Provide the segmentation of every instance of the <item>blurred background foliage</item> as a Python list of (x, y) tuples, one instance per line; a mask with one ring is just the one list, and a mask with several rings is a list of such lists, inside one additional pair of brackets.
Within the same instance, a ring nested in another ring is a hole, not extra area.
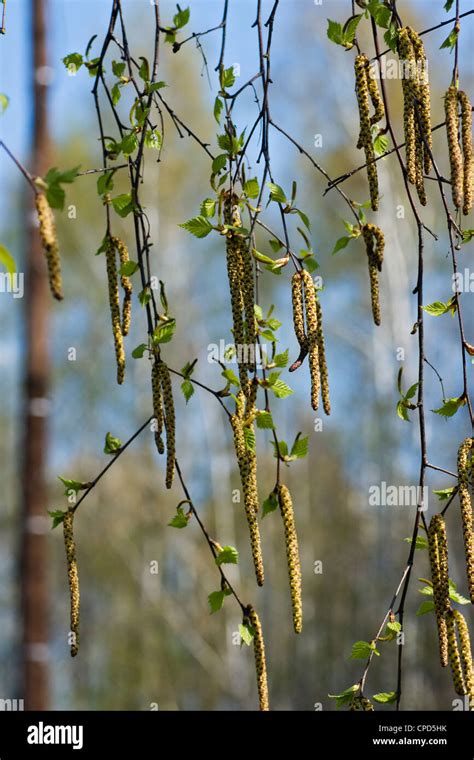
[[(198, 388), (187, 406), (175, 382), (179, 458), (192, 495), (210, 533), (222, 544), (236, 545), (242, 561), (228, 572), (242, 599), (252, 602), (261, 614), (267, 647), (271, 702), (273, 709), (335, 709), (327, 694), (337, 694), (360, 679), (364, 662), (349, 660), (352, 642), (374, 637), (405, 565), (415, 509), (368, 505), (369, 487), (380, 483), (416, 485), (419, 465), (417, 422), (405, 423), (396, 417), (398, 348), (403, 348), (406, 386), (417, 380), (417, 344), (410, 332), (415, 319), (416, 232), (407, 207), (405, 219), (397, 218), (397, 206), (406, 203), (400, 172), (393, 155), (379, 164), (382, 200), (377, 222), (386, 234), (386, 263), (381, 280), (383, 325), (375, 329), (371, 320), (365, 251), (359, 240), (331, 257), (335, 240), (343, 235), (347, 209), (334, 190), (323, 198), (325, 182), (290, 143), (271, 132), (274, 179), (286, 189), (297, 179), (299, 204), (311, 219), (313, 242), (325, 286), (322, 298), (334, 412), (315, 433), (306, 368), (285, 378), (296, 391), (289, 399), (273, 401), (273, 414), (283, 438), (291, 441), (298, 431), (310, 437), (310, 454), (284, 472), (294, 499), (303, 566), (304, 632), (296, 638), (292, 631), (283, 532), (278, 512), (264, 518), (262, 529), (267, 578), (264, 589), (255, 589), (243, 509), (230, 499), (238, 479), (227, 421), (215, 399)], [(228, 598), (221, 613), (210, 616), (206, 596), (218, 587), (218, 575), (196, 523), (179, 532), (167, 526), (182, 495), (178, 485), (165, 493), (162, 461), (157, 456), (151, 434), (144, 433), (110, 471), (79, 509), (76, 524), (82, 603), (81, 654), (71, 661), (65, 641), (69, 601), (61, 530), (49, 534), (52, 607), (50, 665), (52, 683), (51, 706), (58, 709), (168, 709), (243, 710), (257, 706), (252, 650), (233, 643), (240, 619), (238, 607)], [(65, 301), (53, 306), (50, 345), (53, 367), (49, 445), (50, 510), (66, 507), (58, 474), (87, 482), (104, 466), (103, 441), (107, 430), (125, 441), (152, 411), (148, 359), (134, 361), (129, 354), (145, 336), (145, 316), (135, 300), (132, 332), (127, 341), (128, 370), (125, 387), (116, 386), (103, 256), (94, 256), (104, 234), (104, 212), (93, 176), (79, 177), (67, 191), (67, 204), (76, 206), (76, 218), (56, 214), (64, 267)], [(222, 386), (221, 371), (207, 360), (209, 344), (230, 340), (230, 311), (222, 240), (197, 241), (177, 226), (198, 212), (200, 201), (210, 194), (208, 157), (189, 137), (180, 138), (167, 118), (161, 162), (148, 151), (143, 196), (153, 231), (153, 273), (166, 283), (171, 314), (177, 318), (177, 333), (164, 355), (176, 370), (197, 357), (196, 378), (216, 389)], [(344, 22), (352, 4), (338, 0), (317, 5), (309, 0), (290, 0), (278, 10), (273, 48), (271, 102), (273, 118), (306, 147), (333, 177), (363, 162), (358, 150), (352, 57), (326, 38), (327, 16)], [(18, 529), (19, 388), (22, 358), (21, 299), (0, 298), (1, 407), (0, 620), (1, 695), (15, 694), (18, 642), (16, 556)], [(49, 3), (50, 117), (54, 139), (54, 166), (100, 167), (101, 160), (89, 76), (85, 70), (70, 78), (60, 60), (69, 52), (82, 52), (92, 34), (104, 35), (111, 3), (53, 0)], [(418, 552), (407, 605), (404, 696), (405, 709), (451, 709), (453, 694), (449, 674), (439, 668), (434, 618), (414, 616), (422, 598), (417, 579), (428, 574), (426, 553)], [(212, 115), (220, 37), (217, 31), (201, 39), (209, 64), (210, 83), (199, 52), (190, 42), (176, 54), (163, 44), (159, 77), (169, 85), (164, 95), (183, 121), (214, 147), (217, 128)], [(27, 71), (29, 63), (27, 2), (9, 7), (8, 33), (1, 41), (1, 88), (12, 100), (1, 124), (3, 140), (27, 163), (29, 137)], [(429, 204), (423, 217), (440, 239), (426, 238), (426, 303), (450, 298), (451, 265), (436, 184), (429, 183)], [(443, 376), (448, 397), (459, 395), (461, 386), (457, 323), (447, 316), (427, 319), (427, 356)], [(226, 65), (240, 63), (242, 82), (257, 71), (254, 1), (231, 2)], [(0, 170), (5, 202), (0, 222), (1, 238), (21, 265), (26, 185), (2, 155)], [(469, 433), (463, 412), (448, 421), (428, 412), (430, 460), (453, 470), (458, 442)], [(276, 304), (281, 349), (296, 359), (297, 347), (292, 333), (289, 271), (278, 277), (264, 272), (261, 305)], [(434, 125), (443, 120), (442, 96), (450, 80), (450, 52), (438, 49), (447, 34), (445, 27), (424, 38), (429, 61)], [(151, 8), (147, 0), (124, 2), (131, 48), (135, 57), (151, 53)], [(396, 688), (396, 645), (385, 644), (370, 672), (368, 695)], [(446, 19), (442, 0), (398, 3), (403, 20), (420, 30)], [(260, 500), (273, 488), (275, 465), (267, 431), (258, 431)], [(453, 576), (465, 593), (458, 507), (447, 513)], [(192, 32), (219, 24), (222, 2), (190, 0)], [(462, 88), (472, 93), (472, 19), (465, 20), (461, 36)], [(257, 111), (250, 88), (235, 111), (239, 130), (252, 123)], [(395, 79), (388, 82), (396, 133), (402, 138), (400, 85)], [(368, 200), (364, 171), (347, 181), (345, 191), (359, 203)], [(441, 406), (440, 383), (427, 367), (427, 409)], [(113, 216), (114, 233), (124, 237), (133, 253), (132, 221)], [(444, 133), (437, 131), (433, 149), (446, 176), (447, 163)], [(431, 472), (430, 489), (452, 486), (450, 478)], [(361, 48), (372, 55), (369, 33), (360, 26)], [(165, 0), (161, 15), (168, 22), (176, 9)], [(259, 236), (259, 250), (268, 254), (268, 236)], [(252, 153), (247, 175), (260, 171)], [(76, 348), (77, 361), (68, 361), (68, 348)], [(316, 134), (322, 134), (322, 148), (313, 148)], [(430, 497), (429, 511), (437, 510), (436, 496)], [(149, 573), (154, 560), (160, 565), (158, 574)], [(315, 562), (322, 562), (323, 573), (314, 573)]]

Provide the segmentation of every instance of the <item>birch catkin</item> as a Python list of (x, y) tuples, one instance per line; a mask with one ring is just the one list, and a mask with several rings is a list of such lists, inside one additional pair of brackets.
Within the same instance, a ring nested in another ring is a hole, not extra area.
[(379, 120), (382, 116), (379, 101), (375, 92), (377, 85), (375, 80), (369, 74), (369, 61), (365, 55), (358, 55), (355, 60), (355, 87), (359, 110), (360, 130), (357, 148), (364, 148), (367, 167), (367, 172), (372, 210), (376, 211), (378, 207), (378, 178), (371, 129), (373, 122), (370, 116), (369, 93), (376, 110), (372, 119)]
[(76, 555), (76, 550), (73, 531), (74, 511), (67, 511), (64, 516), (63, 521), (64, 538), (66, 553), (67, 567), (70, 596), (70, 629), (71, 635), (70, 652), (72, 657), (77, 655), (79, 647), (79, 629), (80, 607), (80, 599), (79, 582)]
[(259, 527), (257, 518), (259, 507), (256, 471), (256, 455), (247, 448), (245, 441), (243, 419), (243, 400), (241, 395), (237, 407), (237, 413), (231, 416), (230, 420), (234, 436), (234, 444), (239, 468), (246, 516), (250, 534), (251, 549), (253, 562), (258, 585), (262, 586), (264, 582), (264, 570)]
[(319, 407), (319, 400), (321, 385), (320, 367), (318, 341), (318, 311), (316, 303), (316, 294), (314, 282), (310, 274), (307, 270), (301, 270), (301, 275), (303, 283), (306, 324), (306, 328), (311, 384), (311, 403), (313, 410), (317, 411)]
[(455, 86), (451, 85), (448, 89), (445, 95), (445, 114), (447, 135), (451, 177), (452, 200), (455, 207), (460, 208), (462, 204), (463, 186), (463, 162), (461, 150), (459, 142), (457, 104), (457, 91)]
[(368, 260), (372, 310), (374, 322), (378, 327), (381, 323), (381, 316), (378, 274), (382, 268), (385, 243), (385, 239), (382, 230), (372, 223), (368, 223), (362, 227), (362, 233), (364, 238)]
[(63, 300), (60, 258), (54, 216), (45, 194), (38, 191), (35, 195), (35, 202), (39, 224), (39, 230), (47, 264), (49, 284), (52, 295), (57, 300)]
[(463, 214), (468, 215), (472, 209), (473, 203), (473, 155), (472, 132), (472, 106), (469, 98), (464, 91), (459, 91), (458, 97), (461, 108), (462, 143), (463, 161)]
[(254, 632), (254, 649), (256, 670), (259, 701), (259, 706), (261, 711), (269, 711), (269, 700), (267, 676), (265, 649), (262, 628), (258, 615), (253, 606), (248, 606), (248, 618)]
[(321, 382), (321, 392), (323, 403), (323, 407), (326, 415), (330, 415), (331, 410), (329, 386), (328, 371), (325, 350), (325, 341), (322, 320), (322, 308), (318, 297), (316, 295), (317, 319), (317, 332), (318, 354)]
[(445, 615), (450, 610), (449, 591), (449, 582), (448, 559), (446, 530), (444, 518), (440, 513), (432, 517), (428, 532), (428, 543), (434, 602), (438, 629), (440, 659), (442, 667), (446, 667), (448, 663), (448, 636)]
[(152, 366), (152, 371), (151, 375), (152, 379), (152, 390), (153, 410), (156, 427), (154, 434), (155, 441), (159, 455), (164, 454), (165, 449), (162, 435), (164, 422), (163, 409), (163, 403), (159, 365), (160, 361), (155, 359)]
[[(131, 322), (131, 317), (132, 297), (133, 289), (130, 277), (122, 274), (120, 279), (122, 288), (124, 292), (124, 296), (122, 314), (122, 332), (123, 336), (128, 335)], [(121, 239), (114, 237), (112, 241), (118, 252), (121, 266), (129, 262), (129, 254), (127, 246)]]
[(461, 509), (466, 565), (468, 584), (471, 602), (474, 604), (474, 544), (473, 521), (473, 514), (471, 496), (469, 488), (470, 484), (470, 477), (471, 455), (473, 444), (473, 438), (466, 438), (462, 443), (459, 449), (457, 462), (458, 472), (458, 477), (459, 497)]
[(416, 65), (414, 49), (406, 28), (399, 29), (398, 42), (399, 40), (399, 55), (403, 62), (402, 90), (403, 94), (404, 110), (403, 115), (404, 123), (405, 148), (407, 176), (410, 183), (415, 185), (416, 181), (416, 145), (414, 99), (416, 94), (414, 88), (415, 66)]
[[(465, 620), (462, 614), (457, 610), (450, 610), (446, 615), (448, 634), (449, 655), (450, 663), (453, 679), (454, 688), (457, 694), (462, 695), (469, 694), (472, 698), (474, 689), (474, 684), (471, 647), (468, 628)], [(458, 633), (461, 647), (460, 651), (456, 632), (456, 628)]]
[(288, 489), (285, 485), (280, 484), (278, 488), (278, 494), (279, 504), (284, 524), (286, 552), (289, 576), (292, 606), (293, 622), (295, 633), (300, 633), (302, 629), (303, 616), (302, 611), (301, 578), (301, 569), (297, 536), (294, 517), (293, 505), (290, 493)]
[(123, 384), (125, 373), (125, 355), (122, 330), (121, 321), (119, 293), (117, 276), (116, 255), (116, 251), (112, 239), (108, 239), (106, 250), (105, 250), (108, 282), (109, 302), (111, 317), (116, 358), (117, 372), (117, 383)]
[(160, 361), (158, 367), (158, 371), (161, 384), (164, 414), (164, 424), (166, 432), (166, 451), (167, 455), (165, 484), (167, 489), (171, 488), (173, 482), (176, 456), (175, 449), (175, 414), (171, 380), (169, 370), (167, 366), (164, 362)]
[(418, 114), (421, 125), (421, 131), (419, 145), (419, 149), (423, 155), (423, 165), (424, 171), (427, 175), (431, 170), (431, 157), (430, 153), (432, 146), (432, 135), (431, 114), (430, 91), (428, 77), (428, 69), (426, 57), (422, 40), (416, 31), (407, 26), (408, 35), (413, 47), (416, 64), (416, 94), (418, 105)]
[(302, 349), (307, 347), (307, 339), (305, 330), (304, 313), (303, 286), (301, 273), (297, 270), (292, 277), (292, 299), (293, 323), (295, 335), (299, 344)]

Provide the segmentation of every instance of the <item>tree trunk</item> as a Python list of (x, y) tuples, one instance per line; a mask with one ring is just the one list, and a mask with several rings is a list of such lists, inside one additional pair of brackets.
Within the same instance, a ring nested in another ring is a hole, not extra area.
[[(48, 333), (49, 294), (45, 261), (33, 210), (32, 194), (28, 197), (27, 216), (29, 220), (25, 261), (25, 356), (23, 398), (23, 434), (21, 472), (22, 504), (21, 543), (21, 604), (22, 652), (21, 692), (27, 710), (44, 710), (48, 708), (48, 611), (47, 546), (46, 533), (49, 527), (46, 513), (47, 499), (45, 476), (47, 445), (48, 384), (49, 380)], [(49, 166), (49, 140), (47, 114), (47, 61), (45, 17), (46, 13), (45, 0), (31, 0), (31, 24), (33, 59), (32, 106), (32, 147), (30, 170), (35, 175), (43, 175)]]

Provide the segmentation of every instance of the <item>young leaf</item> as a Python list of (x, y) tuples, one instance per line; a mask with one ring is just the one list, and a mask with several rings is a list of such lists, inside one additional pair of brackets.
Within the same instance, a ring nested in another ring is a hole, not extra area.
[(337, 240), (333, 249), (332, 254), (333, 255), (347, 246), (351, 239), (351, 237), (345, 236), (343, 236)]
[(268, 498), (264, 500), (262, 507), (262, 518), (268, 514), (274, 511), (278, 508), (278, 499), (276, 493), (272, 492), (268, 497)]
[(378, 656), (380, 655), (376, 648), (374, 643), (371, 642), (361, 641), (353, 643), (350, 658), (353, 659), (365, 659), (369, 657), (372, 652)]
[(271, 413), (266, 411), (258, 411), (257, 413), (256, 420), (257, 428), (262, 429), (274, 429), (273, 419)]
[(133, 275), (139, 268), (139, 263), (130, 260), (121, 265), (119, 271), (120, 274), (129, 277)]
[(396, 701), (397, 697), (397, 692), (391, 691), (392, 692), (374, 694), (372, 698), (377, 702), (383, 704), (392, 703)]
[(188, 518), (183, 508), (184, 507), (179, 507), (176, 514), (168, 524), (169, 526), (180, 529), (187, 527), (188, 523)]
[(416, 613), (417, 617), (431, 612), (434, 611), (435, 607), (434, 602), (429, 600), (426, 600), (421, 603)]
[(433, 490), (433, 494), (437, 495), (439, 500), (441, 501), (448, 500), (448, 499), (454, 492), (456, 487), (454, 486), (449, 488), (443, 489)]
[(213, 227), (211, 223), (202, 215), (193, 218), (184, 223), (178, 225), (198, 238), (204, 238), (212, 231)]
[(141, 343), (143, 344), (138, 345), (132, 352), (132, 357), (135, 359), (143, 358), (144, 353), (148, 348), (147, 344)]
[(216, 97), (214, 105), (214, 117), (217, 123), (220, 123), (220, 120), (223, 107), (223, 103), (221, 99), (218, 97)]
[(249, 646), (250, 646), (254, 638), (254, 634), (253, 630), (249, 624), (243, 625), (245, 624), (239, 624), (239, 634), (240, 632), (242, 642)]
[(161, 325), (158, 325), (155, 329), (153, 333), (153, 339), (154, 343), (160, 344), (167, 343), (171, 341), (175, 331), (176, 327), (176, 322), (173, 318)]
[(336, 44), (343, 44), (343, 30), (341, 24), (330, 19), (327, 19), (328, 23), (327, 36), (330, 40)]
[(107, 432), (105, 439), (104, 449), (103, 450), (105, 454), (115, 454), (121, 449), (122, 445), (122, 441), (118, 438), (114, 437), (110, 432)]
[(193, 395), (194, 393), (194, 387), (191, 381), (187, 379), (183, 381), (181, 385), (181, 389), (187, 403)]
[(299, 458), (303, 458), (307, 455), (308, 451), (308, 436), (302, 438), (298, 435), (296, 438), (290, 453), (291, 457)]
[(355, 684), (344, 691), (341, 694), (337, 695), (328, 694), (328, 697), (336, 700), (336, 708), (338, 709), (342, 706), (351, 702), (352, 702), (355, 693), (358, 692), (360, 687), (359, 684)]
[(216, 207), (216, 200), (210, 198), (204, 199), (201, 204), (201, 215), (206, 218), (212, 217), (215, 215)]
[(216, 591), (209, 594), (208, 599), (208, 603), (212, 614), (218, 612), (222, 608), (225, 597), (225, 592), (222, 590)]
[(282, 379), (278, 379), (271, 385), (271, 389), (277, 398), (285, 398), (288, 396), (293, 394), (294, 392)]
[(259, 195), (260, 190), (259, 183), (257, 178), (253, 178), (246, 181), (243, 189), (248, 198), (252, 199), (256, 199)]
[(457, 41), (459, 32), (459, 29), (455, 27), (451, 31), (448, 36), (443, 42), (440, 47), (440, 49), (449, 48), (451, 53), (453, 51)]
[(230, 546), (224, 546), (218, 554), (215, 559), (216, 564), (219, 566), (222, 564), (238, 564), (239, 558), (238, 551), (234, 547)]
[(287, 199), (285, 194), (282, 188), (278, 185), (274, 183), (268, 182), (267, 185), (270, 190), (270, 200), (280, 203), (285, 204), (287, 203)]
[(49, 511), (48, 509), (48, 514), (52, 517), (53, 521), (51, 528), (52, 529), (56, 528), (59, 525), (63, 522), (66, 512), (61, 510)]
[(248, 451), (255, 453), (256, 449), (255, 433), (253, 429), (249, 427), (244, 427), (243, 431), (245, 444)]
[(437, 414), (446, 418), (451, 417), (458, 411), (461, 406), (465, 405), (466, 402), (464, 396), (461, 396), (457, 398), (450, 398), (444, 400), (443, 406), (438, 409), (433, 409), (432, 411)]

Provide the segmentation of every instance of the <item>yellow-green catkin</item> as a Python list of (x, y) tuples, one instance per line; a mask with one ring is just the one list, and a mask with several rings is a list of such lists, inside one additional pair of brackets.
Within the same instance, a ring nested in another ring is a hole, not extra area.
[(382, 230), (372, 223), (368, 223), (363, 226), (362, 231), (365, 243), (368, 260), (370, 287), (371, 295), (372, 313), (374, 322), (378, 327), (381, 323), (381, 314), (378, 275), (382, 268), (385, 240)]
[(112, 328), (115, 348), (117, 371), (117, 382), (122, 385), (125, 375), (125, 354), (121, 322), (120, 305), (116, 260), (116, 251), (112, 239), (109, 239), (105, 250), (108, 281), (109, 302), (112, 324)]
[(366, 73), (369, 95), (374, 108), (374, 112), (370, 119), (370, 124), (374, 125), (383, 119), (385, 115), (385, 110), (383, 100), (380, 93), (376, 79), (374, 67), (367, 62), (366, 69)]
[(285, 485), (280, 484), (278, 488), (278, 497), (280, 509), (284, 525), (286, 550), (290, 587), (292, 607), (293, 622), (295, 633), (300, 633), (302, 629), (303, 618), (302, 605), (301, 578), (301, 569), (297, 536), (294, 517), (294, 510), (290, 492)]
[(248, 618), (254, 633), (253, 639), (258, 691), (259, 701), (259, 707), (261, 711), (269, 711), (269, 699), (265, 650), (265, 646), (263, 636), (262, 627), (257, 613), (253, 607), (248, 606)]
[[(252, 259), (243, 237), (234, 230), (227, 232), (226, 248), (227, 252), (227, 269), (230, 290), (234, 340), (237, 356), (240, 384), (246, 396), (251, 388), (247, 373), (255, 371), (256, 324), (254, 310), (255, 297)], [(240, 212), (237, 199), (228, 195), (224, 203), (224, 221), (226, 225), (230, 225), (237, 228), (242, 226)]]
[[(454, 688), (457, 694), (462, 695), (468, 694), (472, 698), (474, 690), (474, 680), (471, 647), (468, 626), (462, 614), (457, 610), (450, 610), (446, 616), (448, 635), (449, 657), (453, 680)], [(456, 630), (459, 636), (460, 651)]]
[(445, 115), (450, 165), (452, 198), (455, 207), (460, 208), (462, 204), (463, 190), (463, 162), (460, 144), (459, 143), (458, 122), (457, 103), (458, 103), (456, 86), (451, 85), (448, 89), (445, 95)]
[(64, 538), (66, 553), (67, 567), (70, 596), (70, 651), (72, 658), (78, 654), (79, 645), (80, 596), (79, 583), (76, 555), (76, 550), (73, 531), (74, 511), (67, 511), (64, 516), (63, 522)]
[(44, 193), (39, 192), (35, 194), (35, 201), (39, 226), (39, 230), (47, 264), (49, 284), (52, 295), (57, 300), (63, 300), (60, 256), (54, 217), (52, 210)]
[(326, 415), (330, 415), (331, 409), (328, 372), (325, 350), (325, 341), (323, 329), (322, 314), (322, 310), (319, 298), (316, 296), (317, 318), (317, 332), (318, 354), (321, 382), (321, 392), (324, 410)]
[(244, 407), (243, 393), (241, 392), (238, 397), (237, 412), (231, 416), (230, 420), (234, 436), (234, 445), (239, 468), (245, 510), (250, 536), (252, 558), (258, 585), (262, 586), (264, 582), (264, 570), (258, 516), (259, 504), (257, 482), (257, 468), (256, 455), (254, 451), (250, 451), (245, 442), (243, 413)]
[[(371, 122), (369, 102), (369, 96), (368, 69), (369, 63), (366, 55), (358, 55), (355, 60), (355, 86), (359, 110), (360, 129), (357, 147), (364, 149), (367, 167), (367, 172), (372, 210), (376, 211), (378, 208), (379, 199), (377, 170), (371, 130)], [(373, 90), (373, 85), (369, 85)]]
[(431, 113), (430, 92), (428, 76), (428, 67), (423, 43), (421, 38), (416, 31), (407, 26), (408, 35), (413, 46), (415, 56), (417, 81), (416, 88), (416, 93), (418, 104), (418, 112), (421, 128), (419, 147), (423, 155), (423, 166), (425, 174), (429, 174), (432, 164), (430, 152), (432, 148), (432, 136)]
[(463, 161), (463, 214), (466, 215), (470, 213), (473, 205), (473, 154), (472, 131), (472, 108), (470, 100), (467, 94), (463, 91), (459, 91), (458, 97), (461, 108), (462, 143)]
[(161, 383), (162, 394), (164, 414), (164, 422), (166, 433), (166, 451), (167, 455), (165, 484), (167, 489), (171, 488), (174, 476), (176, 453), (175, 448), (176, 444), (175, 435), (175, 413), (171, 379), (169, 370), (167, 366), (164, 362), (160, 361), (158, 365), (158, 371)]
[(398, 43), (399, 41), (399, 56), (403, 63), (402, 87), (404, 106), (404, 113), (403, 111), (407, 178), (411, 184), (416, 184), (416, 143), (414, 99), (416, 95), (414, 84), (416, 62), (413, 46), (406, 28), (402, 28), (399, 31)]
[(162, 435), (164, 422), (163, 409), (163, 401), (159, 365), (161, 360), (155, 359), (152, 366), (151, 379), (152, 377), (152, 392), (153, 410), (156, 427), (154, 434), (155, 441), (159, 455), (164, 454), (165, 449)]
[(292, 277), (292, 302), (293, 320), (294, 332), (301, 349), (305, 349), (307, 346), (307, 338), (305, 330), (304, 309), (303, 288), (302, 275), (298, 270)]
[(311, 403), (313, 410), (317, 411), (319, 407), (319, 400), (321, 388), (321, 383), (318, 340), (318, 313), (316, 301), (316, 292), (314, 282), (309, 272), (303, 269), (301, 275), (303, 283), (306, 326), (307, 341), (311, 383)]
[[(124, 292), (124, 296), (122, 312), (122, 332), (124, 336), (128, 335), (130, 329), (133, 286), (130, 277), (122, 274), (121, 277), (121, 286)], [(121, 266), (129, 262), (129, 254), (127, 246), (121, 239), (114, 237), (112, 240), (118, 252)]]
[(445, 616), (450, 609), (449, 592), (449, 581), (448, 558), (446, 528), (444, 518), (440, 513), (432, 517), (428, 532), (428, 546), (436, 617), (437, 621), (440, 657), (442, 667), (446, 667), (448, 663), (448, 643), (447, 628)]
[(471, 454), (472, 452), (474, 439), (470, 438), (466, 438), (462, 443), (459, 449), (457, 462), (459, 497), (461, 509), (467, 575), (470, 600), (474, 605), (474, 547), (473, 514), (470, 487)]

